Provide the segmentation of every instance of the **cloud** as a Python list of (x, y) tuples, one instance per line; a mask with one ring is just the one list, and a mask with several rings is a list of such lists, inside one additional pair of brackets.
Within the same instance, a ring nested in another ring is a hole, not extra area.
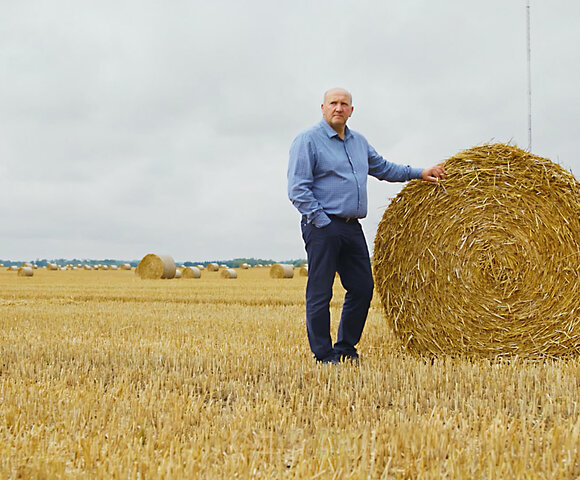
[[(389, 161), (426, 167), (473, 145), (492, 140), (527, 146), (527, 125), (525, 11), (523, 2), (507, 4), (498, 0), (475, 4), (457, 0), (397, 2), (299, 1), (283, 4), (265, 1), (235, 2), (228, 0), (209, 2), (103, 1), (91, 4), (59, 0), (46, 4), (42, 2), (11, 3), (2, 7), (0, 92), (0, 127), (4, 135), (0, 147), (0, 215), (7, 227), (0, 243), (0, 257), (20, 259), (69, 257), (134, 259), (152, 251), (169, 253), (181, 261), (251, 256), (283, 259), (304, 256), (297, 213), (286, 198), (286, 168), (289, 144), (298, 132), (319, 121), (322, 93), (331, 86), (347, 86), (354, 95), (355, 113), (350, 121)], [(580, 107), (575, 82), (578, 67), (573, 61), (580, 38), (577, 27), (580, 6), (560, 0), (546, 4), (532, 2), (533, 151), (579, 173), (580, 165), (574, 140)], [(369, 217), (364, 223), (370, 245), (384, 207), (402, 186), (369, 180)]]

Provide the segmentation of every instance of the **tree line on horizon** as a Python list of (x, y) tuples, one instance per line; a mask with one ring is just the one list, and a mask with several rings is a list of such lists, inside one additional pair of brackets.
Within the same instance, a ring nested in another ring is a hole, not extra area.
[[(10, 266), (19, 266), (25, 263), (33, 264), (43, 268), (49, 264), (66, 265), (70, 264), (75, 265), (79, 264), (86, 265), (115, 265), (119, 266), (128, 263), (133, 267), (137, 266), (140, 260), (127, 260), (105, 259), (100, 260), (94, 259), (68, 259), (61, 258), (57, 259), (42, 259), (17, 261), (0, 259), (0, 263), (7, 267)], [(291, 264), (298, 267), (306, 263), (306, 259), (295, 259), (279, 261), (268, 259), (261, 259), (260, 258), (238, 258), (226, 260), (195, 261), (175, 262), (180, 265), (191, 266), (201, 265), (206, 266), (211, 263), (215, 263), (227, 265), (232, 268), (240, 268), (243, 264), (247, 264), (254, 268), (257, 265), (271, 265), (277, 263)]]

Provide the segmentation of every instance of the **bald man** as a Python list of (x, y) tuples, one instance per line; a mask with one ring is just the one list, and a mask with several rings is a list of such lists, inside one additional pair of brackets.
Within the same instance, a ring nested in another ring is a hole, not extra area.
[[(361, 338), (373, 293), (374, 285), (367, 245), (359, 220), (367, 215), (367, 175), (391, 182), (404, 182), (415, 178), (435, 183), (445, 177), (445, 170), (439, 165), (425, 169), (414, 168), (391, 163), (378, 154), (362, 135), (349, 129), (346, 125), (354, 110), (351, 93), (341, 87), (326, 91), (321, 105), (322, 119), (318, 124), (299, 134), (291, 144), (287, 177), (289, 199), (302, 216), (301, 227), (308, 263), (308, 278), (306, 290), (306, 325), (310, 348), (318, 362), (335, 364), (347, 360), (358, 361), (359, 356), (356, 347)], [(335, 274), (338, 273), (346, 292), (336, 339), (333, 345), (330, 330), (330, 303)]]

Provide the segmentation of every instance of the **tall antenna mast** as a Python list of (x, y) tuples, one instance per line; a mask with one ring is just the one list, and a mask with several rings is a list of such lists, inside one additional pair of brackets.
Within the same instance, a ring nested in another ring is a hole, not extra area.
[(528, 114), (528, 151), (531, 152), (532, 148), (532, 124), (531, 101), (531, 57), (530, 24), (530, 4), (529, 0), (527, 0), (526, 10), (527, 30), (527, 92)]

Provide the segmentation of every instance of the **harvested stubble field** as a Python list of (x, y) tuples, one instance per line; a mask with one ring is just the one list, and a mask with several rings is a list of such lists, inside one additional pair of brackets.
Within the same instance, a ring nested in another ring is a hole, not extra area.
[[(361, 365), (316, 365), (307, 348), (303, 318), (305, 277), (270, 279), (268, 269), (239, 270), (237, 280), (223, 280), (217, 272), (204, 272), (200, 280), (141, 280), (129, 271), (37, 271), (32, 278), (18, 277), (15, 272), (0, 271), (0, 478), (169, 478), (432, 479), (577, 478), (580, 474), (579, 362), (575, 360), (524, 361), (516, 359), (500, 362), (449, 357), (432, 361), (402, 352), (388, 328), (375, 298), (360, 348)], [(332, 309), (335, 320), (344, 291), (337, 284)]]

